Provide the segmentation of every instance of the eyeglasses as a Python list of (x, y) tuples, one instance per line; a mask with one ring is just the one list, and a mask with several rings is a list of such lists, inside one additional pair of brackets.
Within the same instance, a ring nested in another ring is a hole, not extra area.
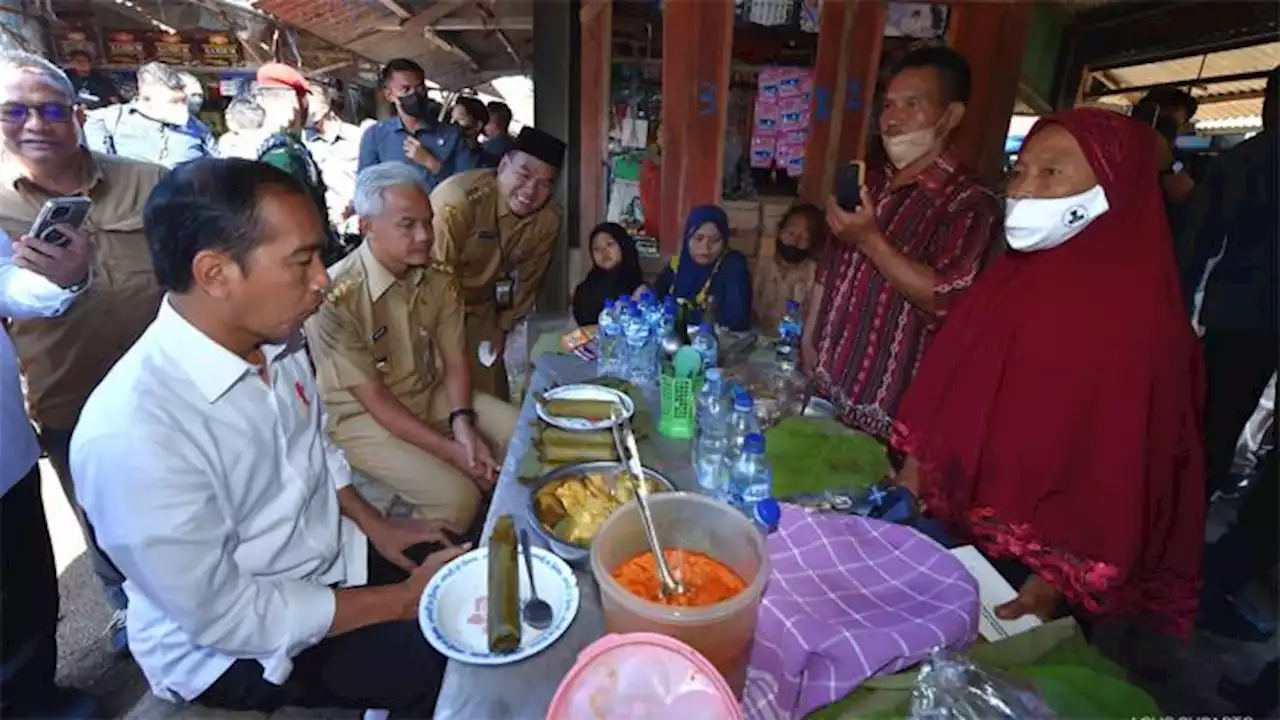
[(51, 123), (65, 123), (71, 121), (73, 114), (73, 108), (70, 104), (58, 103), (43, 103), (32, 105), (17, 103), (5, 103), (0, 105), (0, 123), (18, 125), (24, 124), (29, 118), (32, 113), (36, 113), (45, 121)]

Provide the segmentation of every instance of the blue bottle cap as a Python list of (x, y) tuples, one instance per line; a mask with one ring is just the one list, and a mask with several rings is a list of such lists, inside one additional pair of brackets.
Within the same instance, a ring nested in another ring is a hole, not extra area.
[(786, 301), (786, 307), (789, 311), (794, 310), (798, 310), (800, 306), (798, 301), (792, 299)]
[(654, 299), (654, 295), (651, 290), (645, 289), (647, 290), (642, 291), (640, 297), (643, 302), (652, 302)]
[(734, 395), (734, 408), (738, 410), (749, 410), (753, 409), (754, 405), (753, 399), (749, 391), (745, 389), (738, 389)]
[(676, 297), (669, 295), (664, 298), (663, 303), (665, 308), (675, 309), (677, 305)]
[(699, 332), (706, 334), (713, 334), (714, 330), (710, 323), (704, 322), (699, 326)]
[(762, 526), (769, 532), (776, 530), (780, 523), (781, 515), (781, 507), (777, 500), (770, 497), (759, 501), (754, 508), (755, 521)]
[(743, 451), (747, 453), (763, 454), (765, 450), (765, 439), (761, 433), (750, 433), (744, 437)]

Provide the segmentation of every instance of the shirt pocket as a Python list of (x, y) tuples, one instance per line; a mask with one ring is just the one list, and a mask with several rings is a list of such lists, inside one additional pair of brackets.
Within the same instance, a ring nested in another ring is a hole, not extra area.
[(146, 242), (141, 214), (112, 217), (108, 215), (99, 219), (91, 216), (86, 228), (95, 247), (95, 264), (100, 273), (110, 286), (138, 286), (155, 284), (154, 271), (149, 249)]

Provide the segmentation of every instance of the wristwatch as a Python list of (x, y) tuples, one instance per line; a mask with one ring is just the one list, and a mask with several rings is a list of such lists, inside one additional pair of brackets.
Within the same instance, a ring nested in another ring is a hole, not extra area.
[(452, 411), (448, 417), (448, 427), (452, 430), (455, 423), (459, 418), (465, 417), (471, 420), (473, 424), (476, 422), (477, 417), (475, 411), (470, 408), (460, 408)]

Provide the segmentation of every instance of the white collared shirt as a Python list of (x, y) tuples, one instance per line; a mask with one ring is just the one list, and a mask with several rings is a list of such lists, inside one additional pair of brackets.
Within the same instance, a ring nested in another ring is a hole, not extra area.
[(352, 470), (324, 433), (321, 407), (310, 365), (300, 343), (263, 347), (269, 384), (256, 368), (212, 340), (177, 313), (166, 297), (154, 322), (90, 396), (77, 425), (70, 450), (77, 492), (102, 548), (127, 578), (129, 647), (156, 694), (170, 700), (197, 698), (237, 659), (256, 659), (268, 681), (283, 684), (292, 670), (292, 658), (327, 635), (335, 610), (334, 586), (362, 586), (366, 579), (366, 540), (351, 521), (340, 516), (337, 490), (350, 484)]
[[(38, 459), (40, 451), (24, 402), (17, 353), (6, 331), (0, 327), (0, 497), (6, 493), (30, 471)], [(36, 273), (13, 265), (12, 238), (0, 229), (0, 318), (26, 319), (59, 316), (72, 302), (79, 293), (64, 289)]]

